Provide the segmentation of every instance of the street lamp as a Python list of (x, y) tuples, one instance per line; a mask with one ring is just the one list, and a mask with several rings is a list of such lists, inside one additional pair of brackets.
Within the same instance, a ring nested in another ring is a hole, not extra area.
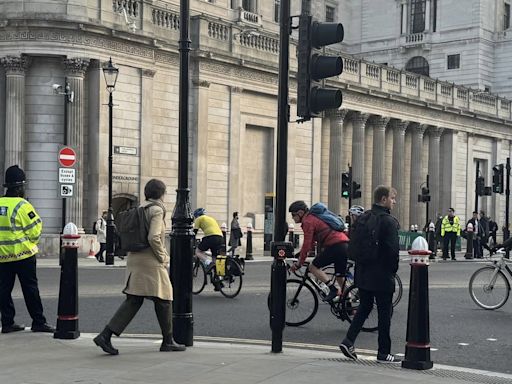
[(113, 144), (113, 93), (119, 72), (119, 69), (113, 66), (112, 60), (110, 57), (108, 64), (103, 67), (103, 71), (108, 93), (109, 91), (109, 101), (108, 105), (109, 109), (109, 146), (108, 169), (108, 180), (109, 184), (108, 191), (108, 204), (107, 227), (106, 239), (107, 243), (105, 265), (114, 265), (114, 219), (112, 205), (112, 166), (113, 156), (112, 152)]

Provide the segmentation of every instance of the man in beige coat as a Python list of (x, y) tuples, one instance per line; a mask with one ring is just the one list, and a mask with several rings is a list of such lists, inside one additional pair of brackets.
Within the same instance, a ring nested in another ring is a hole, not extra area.
[(107, 354), (116, 355), (120, 352), (111, 345), (111, 338), (112, 334), (119, 336), (134, 317), (142, 305), (145, 297), (153, 301), (157, 318), (164, 338), (159, 351), (185, 351), (185, 346), (177, 344), (173, 339), (172, 330), (172, 287), (168, 272), (170, 259), (165, 246), (165, 207), (162, 200), (166, 190), (165, 184), (161, 180), (153, 179), (146, 184), (144, 191), (147, 200), (140, 205), (145, 208), (146, 221), (149, 225), (148, 236), (148, 248), (138, 252), (129, 252), (126, 269), (126, 285), (122, 292), (126, 294), (126, 299), (121, 305), (106, 327), (94, 340), (95, 344), (102, 348)]

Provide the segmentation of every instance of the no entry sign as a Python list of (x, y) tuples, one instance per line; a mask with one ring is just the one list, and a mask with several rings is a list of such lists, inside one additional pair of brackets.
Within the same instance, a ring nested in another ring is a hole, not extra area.
[(64, 147), (59, 150), (58, 159), (61, 166), (66, 167), (72, 167), (75, 165), (76, 161), (76, 153), (72, 148), (68, 147)]

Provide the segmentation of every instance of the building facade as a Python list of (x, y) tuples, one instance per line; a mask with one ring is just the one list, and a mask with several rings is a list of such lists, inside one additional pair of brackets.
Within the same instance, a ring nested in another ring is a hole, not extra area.
[[(17, 163), (25, 169), (29, 180), (28, 196), (44, 220), (47, 239), (55, 239), (62, 222), (62, 202), (59, 191), (57, 152), (65, 142), (78, 151), (77, 177), (73, 197), (67, 199), (65, 219), (87, 230), (108, 203), (108, 95), (101, 68), (111, 56), (120, 71), (114, 94), (113, 135), (113, 194), (115, 211), (140, 202), (146, 181), (156, 176), (169, 186), (165, 201), (172, 212), (177, 184), (178, 145), (179, 5), (176, 1), (122, 0), (54, 1), (36, 0), (20, 2), (0, 0), (0, 104), (0, 163), (2, 169)], [(328, 84), (343, 89), (343, 106), (307, 123), (296, 123), (295, 40), (291, 42), (290, 98), (291, 120), (289, 125), (287, 202), (302, 198), (305, 202), (325, 201), (333, 211), (346, 215), (348, 202), (341, 198), (341, 175), (351, 164), (355, 178), (362, 186), (362, 198), (353, 202), (370, 207), (372, 188), (382, 183), (394, 185), (400, 194), (397, 214), (404, 229), (413, 223), (422, 227), (426, 220), (425, 205), (416, 201), (428, 173), (432, 198), (429, 219), (453, 206), (464, 221), (475, 206), (476, 163), (489, 184), (492, 166), (511, 156), (511, 101), (477, 90), (368, 61), (343, 53), (344, 72)], [(279, 38), (275, 11), (280, 4), (247, 0), (202, 1), (192, 1), (191, 19), (190, 178), (192, 208), (202, 206), (220, 222), (228, 222), (233, 211), (239, 211), (243, 224), (251, 220), (257, 230), (263, 229), (266, 194), (274, 192), (275, 180)], [(504, 196), (479, 197), (479, 205), (502, 225), (504, 218)], [(66, 80), (74, 94), (73, 102), (53, 92), (53, 84), (64, 84)], [(340, 10), (316, 6), (312, 11), (337, 19)], [(350, 43), (350, 26), (345, 39)]]

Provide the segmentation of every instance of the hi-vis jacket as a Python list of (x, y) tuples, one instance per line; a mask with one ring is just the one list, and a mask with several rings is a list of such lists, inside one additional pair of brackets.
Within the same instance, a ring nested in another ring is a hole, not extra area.
[(12, 262), (26, 259), (35, 255), (38, 251), (38, 245), (42, 229), (42, 221), (32, 205), (23, 198), (15, 197), (0, 197), (0, 263)]
[(453, 219), (453, 224), (450, 223), (448, 216), (445, 216), (442, 221), (441, 232), (441, 236), (444, 236), (446, 232), (455, 232), (459, 237), (461, 232), (460, 221), (458, 216), (454, 216)]

